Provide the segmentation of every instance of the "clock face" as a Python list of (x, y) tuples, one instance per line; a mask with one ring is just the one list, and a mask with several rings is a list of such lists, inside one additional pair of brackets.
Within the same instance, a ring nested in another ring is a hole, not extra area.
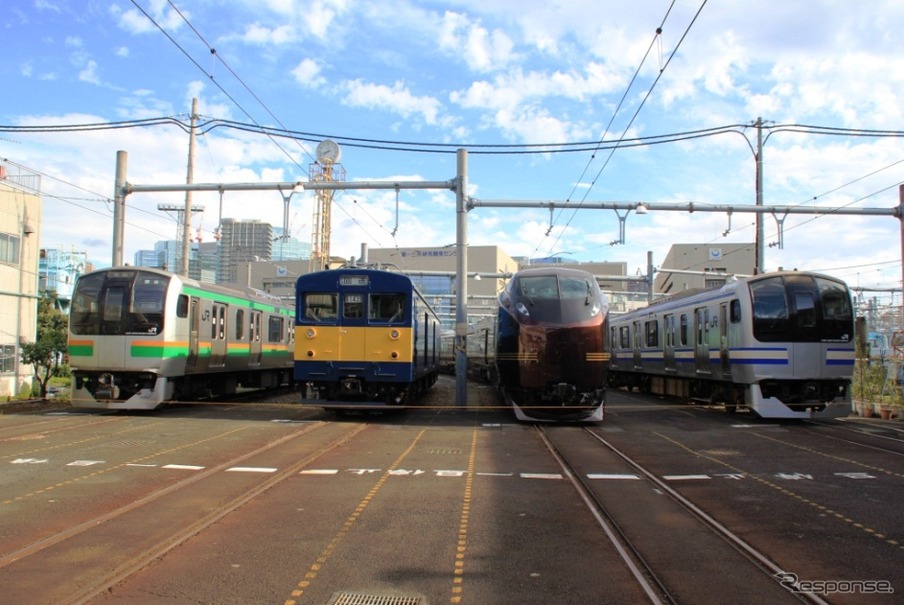
[(338, 145), (333, 141), (328, 139), (319, 143), (316, 149), (317, 158), (320, 162), (327, 163), (334, 163), (338, 162), (341, 155), (341, 151)]

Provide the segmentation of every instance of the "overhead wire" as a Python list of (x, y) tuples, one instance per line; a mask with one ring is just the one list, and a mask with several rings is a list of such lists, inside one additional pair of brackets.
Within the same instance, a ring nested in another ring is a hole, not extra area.
[[(703, 0), (684, 32), (664, 63), (635, 110), (631, 118), (623, 130), (619, 141), (611, 148), (609, 153), (593, 180), (587, 188), (578, 206), (574, 208), (570, 217), (563, 228), (550, 247), (550, 252), (554, 249), (581, 207), (598, 181), (602, 173), (608, 165), (615, 152), (620, 146), (620, 141), (626, 135), (653, 92), (659, 81), (689, 33), (708, 1)], [(673, 1), (658, 27), (656, 37), (659, 37), (674, 5)]]

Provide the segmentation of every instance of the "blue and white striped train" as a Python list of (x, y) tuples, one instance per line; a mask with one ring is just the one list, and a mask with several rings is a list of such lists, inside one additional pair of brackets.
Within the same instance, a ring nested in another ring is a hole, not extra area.
[(609, 386), (635, 388), (642, 391), (724, 405), (731, 412), (742, 405), (763, 418), (820, 418), (846, 416), (851, 412), (851, 380), (855, 359), (854, 318), (851, 295), (846, 283), (826, 275), (797, 271), (769, 273), (734, 279), (719, 289), (681, 293), (627, 314), (610, 316), (611, 365), (609, 371)]

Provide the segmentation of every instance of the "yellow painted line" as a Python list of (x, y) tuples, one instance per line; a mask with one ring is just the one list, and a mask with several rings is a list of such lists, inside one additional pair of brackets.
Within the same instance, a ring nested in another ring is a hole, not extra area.
[(472, 496), (472, 488), (475, 466), (477, 438), (478, 433), (475, 429), (472, 433), (471, 449), (468, 462), (466, 483), (462, 501), (462, 506), (455, 559), (453, 567), (453, 576), (450, 603), (457, 604), (461, 602), (463, 590), (464, 570), (465, 558), (467, 549), (468, 529), (470, 517)]
[[(800, 502), (816, 509), (821, 513), (831, 516), (874, 537), (882, 540), (893, 547), (904, 550), (904, 546), (880, 532), (828, 507), (814, 501), (765, 478), (758, 477), (724, 461), (697, 451), (671, 438), (661, 434), (654, 433), (658, 436), (695, 455), (714, 462), (733, 470)], [(754, 433), (754, 435), (761, 437), (765, 436)]]
[(355, 509), (347, 518), (340, 529), (295, 587), (291, 592), (290, 598), (284, 601), (284, 605), (296, 605), (299, 598), (303, 596), (304, 592), (317, 577), (322, 567), (329, 559), (342, 540), (349, 532), (357, 520), (371, 502), (386, 481), (398, 467), (404, 459), (412, 450), (425, 433), (426, 429), (418, 434), (407, 448), (382, 475)]

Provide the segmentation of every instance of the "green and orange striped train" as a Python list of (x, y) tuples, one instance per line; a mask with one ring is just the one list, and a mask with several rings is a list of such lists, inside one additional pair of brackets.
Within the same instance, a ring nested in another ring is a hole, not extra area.
[(76, 407), (119, 409), (153, 409), (162, 403), (195, 400), (234, 393), (238, 387), (259, 388), (289, 383), (292, 379), (294, 344), (294, 304), (251, 288), (231, 289), (203, 283), (157, 269), (124, 266), (99, 270), (79, 276), (72, 302), (69, 333), (69, 354), (72, 371), (72, 405)]

